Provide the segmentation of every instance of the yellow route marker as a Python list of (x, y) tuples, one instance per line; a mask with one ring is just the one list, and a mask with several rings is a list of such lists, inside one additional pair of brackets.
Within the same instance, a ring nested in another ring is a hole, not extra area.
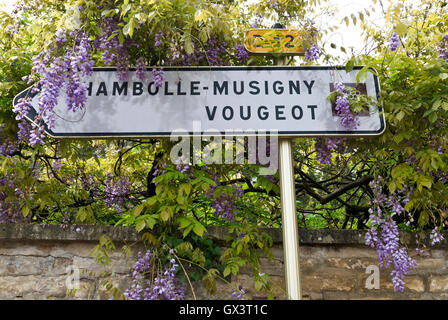
[(275, 53), (293, 55), (304, 55), (306, 50), (315, 40), (312, 32), (301, 30), (275, 29), (254, 29), (246, 31), (245, 44), (246, 50), (255, 54), (264, 54)]

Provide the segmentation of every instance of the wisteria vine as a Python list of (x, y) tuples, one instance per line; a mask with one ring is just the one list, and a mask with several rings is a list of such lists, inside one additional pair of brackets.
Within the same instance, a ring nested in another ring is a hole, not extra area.
[[(416, 261), (410, 257), (406, 248), (400, 245), (398, 226), (393, 218), (394, 215), (404, 215), (404, 210), (399, 200), (394, 194), (388, 197), (381, 191), (381, 177), (377, 177), (371, 184), (374, 193), (373, 204), (373, 208), (369, 209), (371, 225), (371, 227), (366, 234), (365, 239), (367, 245), (376, 249), (377, 254), (379, 261), (381, 267), (393, 267), (391, 273), (394, 290), (402, 292), (404, 289), (404, 282), (403, 278), (407, 274), (409, 269), (414, 269), (417, 265)], [(406, 203), (410, 196), (406, 192), (405, 199), (400, 199)], [(390, 210), (392, 214), (386, 212)]]
[[(334, 87), (337, 94), (335, 105), (336, 113), (339, 117), (341, 125), (348, 131), (354, 131), (360, 124), (359, 118), (350, 108), (349, 94), (342, 82), (335, 82)], [(331, 138), (326, 138), (320, 137), (315, 139), (315, 148), (318, 161), (323, 164), (332, 164), (331, 156), (333, 152), (343, 153), (346, 149), (346, 138), (341, 138), (337, 137)]]
[[(175, 259), (171, 258), (169, 262), (169, 266), (164, 270), (157, 269), (156, 262), (157, 256), (154, 255), (153, 250), (148, 249), (146, 253), (142, 256), (141, 252), (138, 253), (138, 258), (134, 266), (132, 273), (132, 282), (130, 287), (124, 291), (125, 298), (129, 300), (157, 300), (161, 299), (168, 300), (183, 300), (185, 297), (185, 289), (179, 282), (176, 276), (176, 269), (178, 266)], [(170, 250), (170, 256), (175, 252)], [(156, 271), (154, 274), (154, 267), (156, 267)]]

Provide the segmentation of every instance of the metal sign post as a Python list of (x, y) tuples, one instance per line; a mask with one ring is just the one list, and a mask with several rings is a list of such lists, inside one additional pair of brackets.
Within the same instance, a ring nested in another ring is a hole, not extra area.
[(280, 169), (279, 174), (280, 180), (282, 219), (283, 242), (284, 252), (284, 263), (286, 286), (288, 299), (295, 300), (301, 300), (300, 268), (299, 257), (299, 244), (296, 205), (295, 185), (292, 154), (292, 139), (280, 138), (279, 143), (279, 165)]
[[(293, 148), (292, 150), (293, 140), (290, 138), (279, 138), (279, 169), (280, 195), (282, 214), (282, 226), (284, 257), (284, 264), (287, 298), (291, 300), (302, 300), (300, 277), (300, 266), (299, 245), (295, 187), (293, 160)], [(286, 65), (286, 57), (275, 58), (276, 65)]]

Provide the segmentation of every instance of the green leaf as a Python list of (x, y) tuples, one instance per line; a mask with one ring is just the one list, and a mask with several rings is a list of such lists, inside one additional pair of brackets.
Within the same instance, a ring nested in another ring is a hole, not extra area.
[(162, 221), (168, 221), (171, 215), (170, 214), (169, 210), (167, 208), (163, 208), (160, 213), (160, 217)]
[(366, 81), (367, 77), (367, 72), (369, 71), (369, 67), (368, 66), (364, 66), (358, 73), (356, 77), (356, 82), (358, 83), (362, 83)]
[(393, 194), (396, 190), (397, 189), (395, 181), (391, 181), (389, 184), (388, 189), (389, 187), (390, 194)]
[(140, 219), (136, 224), (136, 228), (137, 232), (139, 232), (143, 230), (145, 228), (146, 224), (145, 220), (144, 219)]
[(193, 228), (193, 232), (200, 237), (202, 237), (204, 233), (205, 231), (206, 233), (206, 229), (202, 224), (198, 223), (196, 224), (195, 224)]
[(131, 37), (133, 36), (133, 32), (135, 27), (135, 21), (134, 17), (132, 17), (129, 22), (129, 36)]
[(184, 238), (190, 233), (194, 226), (192, 223), (191, 225), (190, 225), (184, 230), (183, 235)]
[(132, 213), (132, 214), (134, 217), (138, 217), (141, 213), (144, 207), (143, 205), (139, 205), (135, 207)]
[(432, 180), (430, 177), (423, 175), (419, 175), (419, 176), (416, 182), (417, 182), (417, 189), (421, 192), (424, 186), (425, 187), (431, 190), (432, 184)]
[(408, 28), (403, 22), (399, 21), (398, 21), (394, 29), (396, 33), (400, 36), (402, 36), (407, 32)]
[(77, 217), (76, 217), (80, 222), (84, 222), (85, 221), (87, 217), (87, 213), (84, 207), (82, 207), (78, 210)]
[(124, 43), (124, 37), (122, 32), (120, 32), (118, 33), (119, 43), (122, 44)]
[(420, 227), (423, 227), (428, 224), (429, 220), (429, 215), (427, 211), (422, 211), (418, 219), (418, 223)]
[(156, 195), (160, 195), (164, 189), (164, 186), (160, 184), (158, 184), (156, 188)]
[(152, 196), (154, 197), (149, 198), (146, 202), (145, 204), (147, 208), (150, 208), (155, 205), (158, 201), (158, 200), (157, 196)]
[(432, 112), (428, 118), (432, 124), (433, 123), (436, 121), (437, 121), (438, 117), (438, 116), (436, 112), (433, 112), (433, 114)]
[(227, 277), (229, 274), (230, 276), (231, 270), (230, 266), (226, 266), (226, 267), (223, 272), (223, 276), (226, 277)]
[(179, 225), (180, 228), (183, 229), (187, 227), (189, 225), (193, 223), (193, 222), (191, 218), (182, 217), (180, 217), (176, 219), (176, 221)]
[(147, 216), (145, 219), (146, 225), (151, 229), (153, 229), (154, 225), (158, 222), (157, 221), (154, 217), (156, 216), (154, 215), (150, 216)]
[(194, 52), (194, 50), (191, 37), (190, 34), (187, 34), (185, 37), (184, 44), (185, 50), (187, 54), (193, 54)]
[(190, 194), (192, 188), (191, 184), (185, 183), (184, 183), (179, 186), (179, 194), (183, 193), (183, 194), (187, 196), (188, 195)]
[(431, 109), (429, 110), (427, 110), (423, 115), (423, 117), (426, 117), (435, 111)]
[(401, 112), (400, 110), (396, 116), (397, 120), (400, 121), (404, 118), (405, 114), (405, 113), (402, 109)]
[(353, 56), (351, 59), (347, 61), (345, 68), (345, 70), (347, 73), (352, 71), (353, 70), (355, 61), (354, 57)]
[(24, 206), (22, 210), (23, 217), (27, 217), (29, 214), (31, 210), (30, 209), (28, 206)]

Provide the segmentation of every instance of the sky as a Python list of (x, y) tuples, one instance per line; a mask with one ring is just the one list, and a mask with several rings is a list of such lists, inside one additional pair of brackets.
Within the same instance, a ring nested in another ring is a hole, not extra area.
[[(370, 17), (364, 14), (365, 17), (371, 22), (380, 25), (384, 25), (381, 13), (381, 9), (379, 2), (375, 5), (373, 4), (373, 0), (329, 0), (330, 4), (335, 6), (338, 12), (333, 15), (335, 16), (322, 15), (322, 21), (317, 20), (317, 24), (331, 22), (339, 26), (339, 30), (324, 38), (325, 46), (326, 51), (335, 56), (338, 56), (342, 59), (346, 58), (351, 55), (350, 52), (352, 47), (355, 53), (360, 53), (363, 51), (364, 45), (361, 34), (361, 31), (351, 23), (348, 27), (342, 21), (343, 18), (352, 14), (358, 16), (358, 12), (373, 5), (376, 9), (375, 13), (372, 12)], [(0, 10), (11, 11), (16, 0), (0, 0)], [(345, 54), (339, 50), (340, 45), (346, 48), (348, 53)], [(336, 49), (332, 49), (329, 44), (333, 42), (339, 47)], [(383, 0), (386, 4), (387, 0)]]
[[(385, 20), (379, 0), (376, 4), (371, 0), (330, 0), (329, 2), (336, 7), (337, 11), (334, 15), (334, 17), (324, 16), (321, 18), (328, 20), (323, 23), (327, 24), (329, 21), (339, 27), (337, 31), (323, 38), (326, 43), (325, 49), (334, 56), (338, 56), (342, 58), (350, 57), (352, 49), (355, 54), (365, 53), (370, 49), (368, 45), (365, 44), (359, 25), (359, 12), (363, 12), (364, 18), (367, 23), (373, 24), (383, 29), (385, 25)], [(343, 22), (344, 17), (349, 17), (353, 14), (356, 16), (358, 21), (356, 26), (353, 25), (353, 22), (350, 18), (350, 23), (348, 27), (345, 22)], [(338, 47), (342, 46), (347, 50), (347, 54), (342, 53)], [(330, 47), (330, 43), (334, 43), (338, 46), (337, 50)], [(383, 0), (383, 4), (387, 10), (388, 0)], [(365, 13), (364, 9), (368, 9), (370, 13), (370, 17)]]
[(8, 12), (11, 10), (15, 1), (16, 0), (0, 0), (0, 10), (4, 10)]

